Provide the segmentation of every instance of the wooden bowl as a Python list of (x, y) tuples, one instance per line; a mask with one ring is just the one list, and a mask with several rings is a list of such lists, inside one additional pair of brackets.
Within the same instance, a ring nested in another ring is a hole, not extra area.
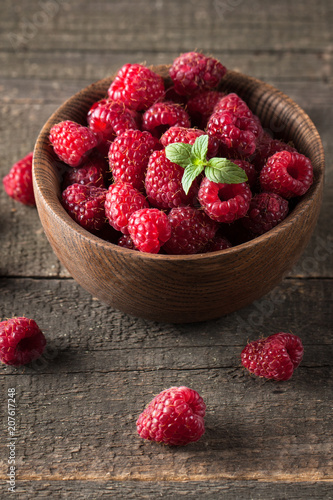
[[(235, 311), (260, 298), (278, 284), (299, 258), (310, 239), (318, 217), (322, 196), (324, 169), (324, 153), (319, 135), (313, 123), (304, 111), (288, 97), (268, 84), (234, 71), (229, 71), (221, 83), (221, 90), (237, 92), (260, 118), (264, 127), (279, 132), (280, 138), (286, 141), (292, 140), (299, 151), (311, 159), (314, 169), (314, 184), (282, 223), (267, 233), (253, 240), (223, 251), (185, 256), (150, 254), (129, 250), (105, 241), (89, 233), (74, 222), (60, 204), (60, 179), (55, 164), (55, 156), (48, 139), (50, 129), (54, 124), (68, 119), (85, 124), (86, 115), (91, 105), (106, 95), (112, 77), (94, 83), (73, 96), (53, 114), (42, 129), (35, 146), (33, 166), (33, 179), (38, 212), (47, 237), (55, 253), (74, 279), (94, 296), (116, 309), (135, 316), (163, 322), (185, 323), (214, 319)], [(168, 85), (167, 66), (151, 68), (164, 77)]]

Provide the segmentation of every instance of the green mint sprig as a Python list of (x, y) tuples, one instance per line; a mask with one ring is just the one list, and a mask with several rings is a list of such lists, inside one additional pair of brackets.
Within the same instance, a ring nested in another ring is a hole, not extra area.
[(176, 143), (170, 144), (165, 148), (166, 156), (169, 160), (185, 169), (182, 178), (182, 187), (187, 195), (195, 178), (203, 172), (208, 179), (215, 183), (236, 184), (248, 181), (246, 173), (243, 169), (228, 159), (217, 157), (207, 160), (208, 143), (209, 135), (203, 135), (198, 137), (193, 145), (182, 143)]

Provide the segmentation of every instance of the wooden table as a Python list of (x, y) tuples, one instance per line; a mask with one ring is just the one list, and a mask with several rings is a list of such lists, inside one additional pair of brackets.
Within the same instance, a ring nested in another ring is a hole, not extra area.
[[(181, 52), (197, 49), (218, 57), (228, 68), (236, 69), (274, 84), (301, 105), (312, 118), (322, 137), (327, 159), (327, 172), (323, 205), (316, 231), (300, 262), (272, 293), (241, 311), (211, 322), (185, 325), (161, 324), (133, 318), (106, 307), (77, 285), (58, 261), (45, 238), (36, 210), (21, 206), (0, 192), (0, 317), (27, 315), (35, 319), (49, 340), (44, 358), (30, 366), (17, 369), (1, 365), (3, 429), (1, 439), (1, 498), (7, 498), (9, 443), (7, 424), (7, 388), (16, 390), (16, 489), (18, 498), (84, 499), (121, 498), (325, 499), (333, 498), (332, 419), (333, 360), (332, 339), (332, 288), (333, 238), (332, 234), (333, 160), (333, 101), (332, 84), (333, 13), (331, 0), (303, 0), (268, 2), (261, 0), (170, 1), (43, 0), (2, 1), (0, 25), (1, 154), (1, 178), (13, 163), (32, 149), (39, 130), (51, 113), (68, 97), (91, 82), (111, 74), (126, 62), (168, 63)], [(197, 390), (207, 403), (206, 433), (200, 441), (177, 450), (141, 440), (136, 433), (136, 418), (153, 395), (172, 385), (187, 385)], [(246, 342), (279, 331), (290, 331), (301, 336), (305, 347), (304, 361), (289, 382), (279, 383), (252, 377), (241, 368), (240, 353)]]

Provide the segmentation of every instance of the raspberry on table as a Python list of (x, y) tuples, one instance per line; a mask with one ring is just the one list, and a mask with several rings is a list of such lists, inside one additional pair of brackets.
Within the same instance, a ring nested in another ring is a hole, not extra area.
[(289, 209), (289, 205), (288, 201), (277, 194), (263, 192), (255, 195), (251, 200), (249, 209), (246, 215), (242, 220), (243, 225), (255, 235), (260, 235), (265, 233), (280, 223), (288, 215)]
[(46, 340), (44, 335), (34, 320), (24, 317), (14, 317), (1, 322), (0, 323), (0, 361), (5, 364), (9, 365), (18, 366), (24, 365), (33, 361), (41, 356), (46, 345)]
[(144, 208), (133, 212), (129, 219), (128, 226), (128, 231), (136, 248), (141, 252), (158, 253), (162, 245), (170, 238), (171, 232), (171, 227), (167, 215), (158, 209), (154, 208)]
[(279, 332), (266, 338), (251, 342), (244, 348), (241, 354), (241, 360), (244, 367), (254, 374), (258, 376), (279, 381), (289, 380), (292, 376), (293, 372), (299, 365), (303, 357), (304, 350), (300, 337), (290, 333)]
[(33, 188), (32, 173), (32, 169), (33, 153), (31, 152), (24, 157), (16, 162), (11, 168), (8, 174), (3, 179), (3, 183), (5, 191), (11, 198), (25, 205), (32, 206), (36, 206)]
[(62, 194), (62, 205), (70, 216), (81, 226), (89, 231), (98, 231), (102, 228), (106, 221), (104, 206), (107, 190), (96, 186), (86, 185), (76, 183), (67, 187)]
[(128, 222), (132, 213), (140, 209), (150, 207), (144, 195), (135, 188), (129, 182), (118, 181), (109, 186), (106, 196), (105, 207), (105, 214), (111, 226), (118, 231), (120, 231), (124, 234), (128, 234)]
[(165, 91), (164, 82), (162, 77), (143, 65), (130, 63), (124, 65), (118, 72), (108, 90), (109, 98), (115, 101), (122, 101), (128, 108), (138, 111), (143, 111), (149, 108), (155, 102), (163, 98)]
[(72, 121), (66, 120), (55, 125), (51, 128), (49, 138), (55, 152), (60, 159), (68, 165), (72, 167), (77, 167), (83, 163), (90, 151), (98, 145), (100, 141), (100, 136), (94, 132), (89, 128)]
[(154, 398), (140, 415), (136, 423), (138, 433), (142, 438), (164, 444), (175, 446), (182, 446), (195, 441), (199, 440), (205, 431), (204, 420), (206, 406), (201, 396), (194, 390), (184, 386), (172, 387), (163, 391)]
[(145, 187), (149, 203), (156, 208), (165, 209), (172, 208), (178, 206), (194, 205), (198, 190), (198, 185), (196, 179), (192, 184), (187, 196), (182, 188), (182, 177), (185, 170), (177, 164), (170, 161), (165, 154), (165, 150), (161, 151), (154, 151), (150, 157), (145, 180)]
[(270, 157), (260, 173), (260, 183), (262, 191), (266, 191), (275, 193), (287, 199), (298, 196), (304, 195), (308, 190), (312, 184), (313, 180), (313, 168), (310, 160), (305, 156), (297, 152), (281, 151)]
[(187, 206), (188, 207), (177, 207), (170, 210), (168, 217), (171, 227), (171, 235), (168, 241), (164, 244), (163, 249), (167, 254), (182, 255), (200, 253), (209, 241), (213, 239), (218, 228), (218, 224), (207, 216), (202, 210)]
[(102, 156), (94, 155), (90, 155), (87, 159), (83, 165), (77, 168), (71, 168), (66, 171), (63, 176), (62, 190), (65, 190), (68, 186), (76, 183), (80, 184), (91, 185), (99, 187), (105, 188), (105, 180), (107, 176), (108, 164)]
[(202, 181), (199, 189), (198, 196), (199, 201), (202, 207), (209, 217), (219, 222), (228, 223), (245, 216), (249, 208), (252, 195), (251, 191), (247, 183), (229, 184), (217, 183), (210, 181), (206, 176)]
[(219, 61), (212, 57), (207, 56), (201, 53), (192, 51), (187, 53), (182, 54), (174, 60), (169, 72), (171, 78), (174, 84), (175, 90), (181, 95), (192, 95), (202, 90), (212, 89), (218, 85), (225, 74), (227, 70)]
[[(175, 143), (185, 143), (193, 145), (196, 139), (200, 136), (205, 135), (205, 132), (202, 130), (194, 128), (189, 128), (176, 126), (172, 126), (162, 135), (160, 139), (160, 143), (165, 147), (170, 144)], [(219, 147), (219, 141), (212, 137), (209, 137), (208, 144), (207, 158), (211, 158), (217, 155)]]
[(205, 90), (200, 92), (189, 99), (186, 106), (186, 109), (190, 117), (192, 125), (195, 125), (202, 129), (206, 128), (208, 121), (218, 103), (225, 94), (222, 92), (214, 90)]
[(184, 108), (179, 104), (169, 101), (155, 102), (149, 109), (147, 109), (143, 115), (142, 122), (142, 128), (148, 131), (153, 135), (158, 138), (169, 128), (173, 126), (183, 127), (187, 128), (191, 126), (190, 119)]
[(148, 131), (128, 130), (114, 140), (110, 147), (108, 156), (109, 160), (110, 169), (113, 175), (115, 182), (119, 180), (130, 183), (137, 189), (141, 191), (144, 189), (144, 181), (150, 155), (157, 149), (161, 149), (161, 145), (158, 140), (151, 135)]

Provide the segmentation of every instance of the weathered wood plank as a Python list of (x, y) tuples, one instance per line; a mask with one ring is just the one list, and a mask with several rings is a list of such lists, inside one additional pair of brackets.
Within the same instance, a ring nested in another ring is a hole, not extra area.
[(92, 4), (78, 1), (66, 2), (59, 0), (37, 2), (25, 0), (15, 7), (7, 0), (2, 9), (0, 47), (13, 50), (23, 47), (40, 50), (55, 48), (66, 50), (70, 47), (88, 51), (92, 49), (119, 51), (135, 46), (143, 50), (151, 50), (168, 52), (198, 49), (211, 51), (219, 49), (242, 50), (250, 45), (253, 50), (299, 50), (320, 51), (332, 42), (332, 9), (328, 1), (315, 2), (300, 0), (292, 2), (284, 0), (267, 8), (267, 4), (264, 0), (229, 2), (220, 0), (180, 2), (176, 0), (147, 2), (147, 0), (114, 2), (97, 1)]

